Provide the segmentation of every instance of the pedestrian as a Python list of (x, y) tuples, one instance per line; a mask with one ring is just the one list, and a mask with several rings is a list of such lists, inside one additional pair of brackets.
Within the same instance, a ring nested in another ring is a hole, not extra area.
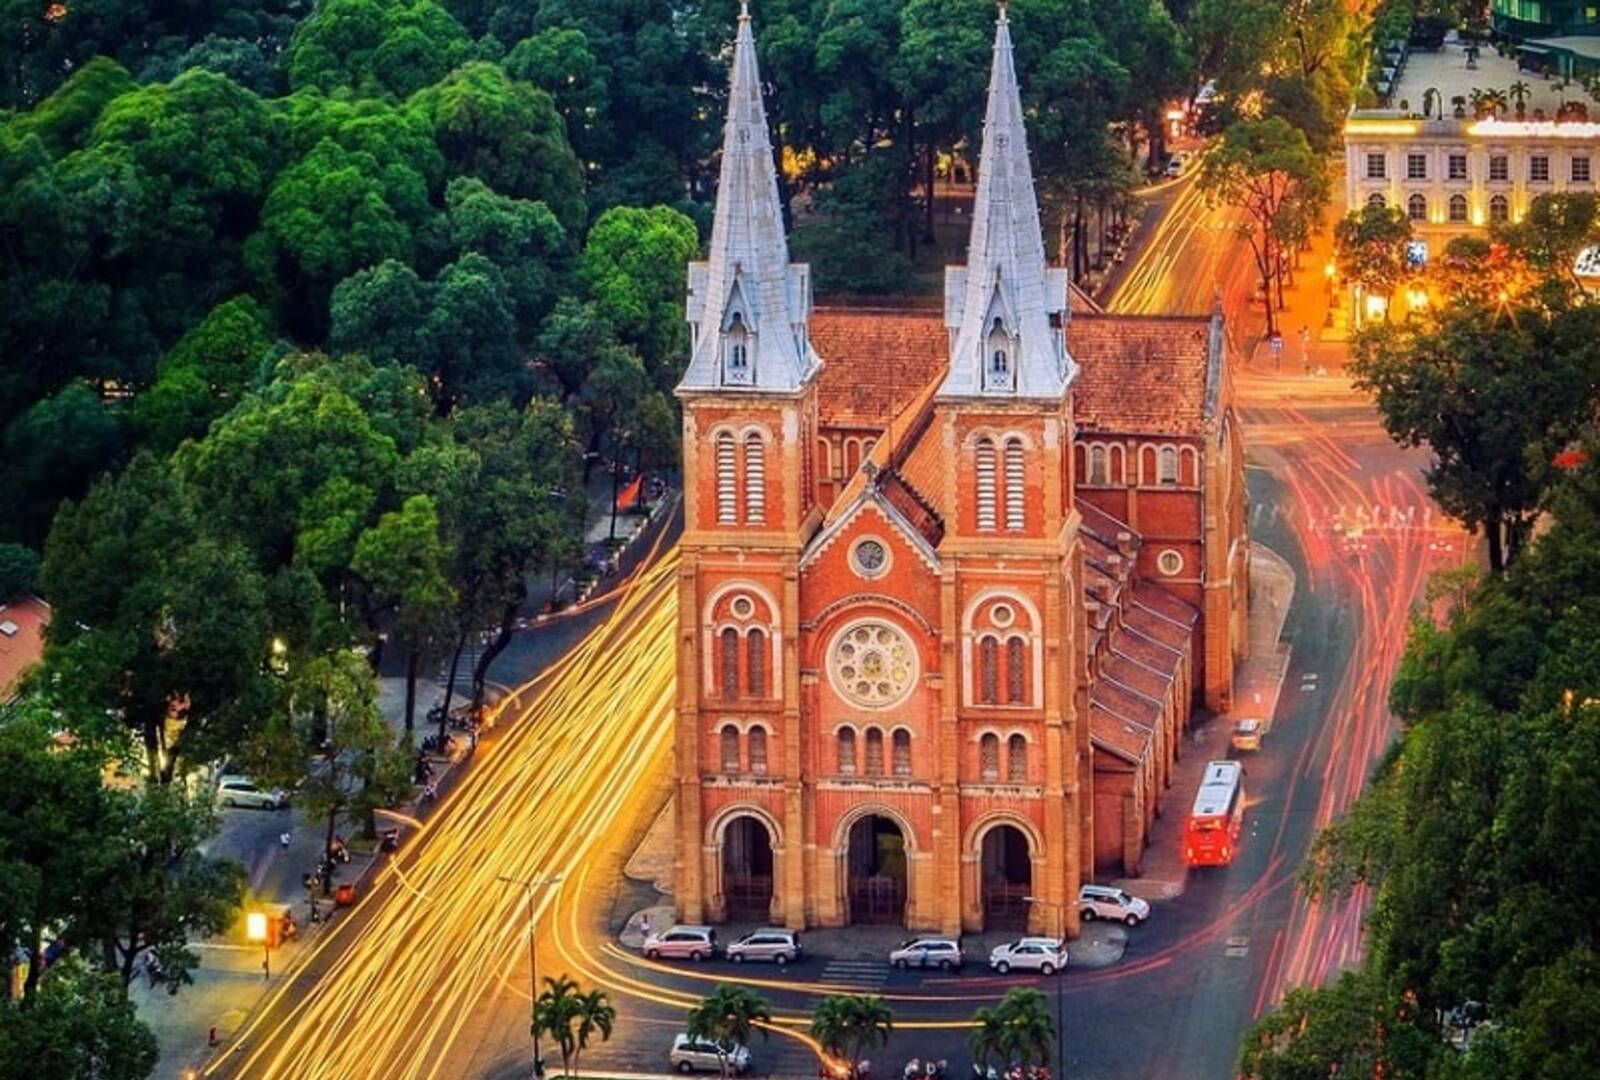
[(641, 915), (639, 927), (642, 936), (648, 938), (652, 932), (652, 924), (648, 912)]
[(279, 837), (281, 850), (286, 851), (290, 848), (291, 834), (289, 831), (282, 831)]
[(478, 727), (475, 723), (469, 731), (468, 750), (469, 757), (474, 752), (478, 743)]

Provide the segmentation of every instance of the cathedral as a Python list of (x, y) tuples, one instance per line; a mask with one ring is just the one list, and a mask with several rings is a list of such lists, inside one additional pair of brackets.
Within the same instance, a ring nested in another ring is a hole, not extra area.
[(706, 259), (689, 267), (687, 311), (693, 350), (681, 385), (685, 520), (678, 587), (676, 774), (676, 904), (682, 921), (754, 920), (796, 928), (884, 922), (948, 933), (1002, 928), (1076, 934), (1078, 885), (1099, 877), (1136, 875), (1193, 707), (1225, 710), (1244, 645), (1249, 566), (1242, 453), (1224, 356), (1222, 318), (1107, 315), (1046, 261), (1008, 24), (1002, 7), (997, 25), (966, 265), (947, 267), (942, 308), (815, 306), (808, 266), (790, 263), (748, 11), (738, 21), (714, 223)]

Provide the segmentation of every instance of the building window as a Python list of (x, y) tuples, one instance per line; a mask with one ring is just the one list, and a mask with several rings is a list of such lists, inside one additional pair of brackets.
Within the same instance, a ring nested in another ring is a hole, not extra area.
[(737, 698), (739, 677), (738, 632), (731, 627), (723, 630), (720, 635), (721, 691), (724, 700), (733, 700)]
[(999, 751), (999, 740), (997, 735), (991, 733), (982, 735), (980, 741), (979, 754), (980, 776), (982, 780), (991, 782), (998, 781), (1000, 774)]
[(987, 337), (988, 364), (984, 380), (984, 388), (1006, 390), (1012, 388), (1012, 367), (1009, 354), (1011, 339), (1005, 328), (1001, 319), (997, 316), (993, 321), (991, 329)]
[(1408, 153), (1407, 158), (1407, 180), (1426, 180), (1426, 155), (1419, 153)]
[(1546, 155), (1532, 155), (1529, 160), (1529, 178), (1531, 182), (1548, 182), (1550, 178), (1550, 158)]
[(716, 436), (717, 506), (717, 524), (737, 524), (737, 489), (735, 440), (731, 433), (723, 432)]
[(1184, 563), (1181, 553), (1174, 549), (1168, 549), (1161, 552), (1157, 558), (1157, 568), (1163, 575), (1174, 576), (1182, 571)]
[(1458, 193), (1451, 196), (1449, 200), (1449, 220), (1453, 223), (1460, 223), (1468, 221), (1468, 199), (1463, 195)]
[(1021, 438), (1013, 437), (1005, 442), (1005, 508), (1007, 529), (1013, 531), (1021, 531), (1025, 526), (1025, 489), (1024, 485), (1025, 467), (1024, 448)]
[(1179, 480), (1178, 457), (1177, 450), (1172, 447), (1162, 447), (1159, 453), (1158, 482), (1162, 485), (1172, 486), (1178, 484)]
[(1097, 445), (1089, 448), (1089, 459), (1088, 482), (1092, 485), (1104, 485), (1108, 483), (1107, 452), (1105, 447)]
[(767, 648), (766, 634), (760, 629), (752, 629), (748, 634), (746, 643), (747, 657), (747, 689), (752, 698), (766, 697), (765, 675)]
[(1506, 182), (1509, 178), (1509, 168), (1507, 155), (1492, 155), (1489, 159), (1489, 181), (1494, 182)]
[(1022, 734), (1012, 734), (1008, 741), (1008, 779), (1012, 782), (1025, 782), (1027, 778), (1027, 740)]
[(737, 728), (730, 724), (721, 728), (720, 739), (722, 772), (732, 774), (740, 772), (739, 747), (739, 736)]
[(752, 773), (764, 775), (767, 771), (767, 732), (764, 727), (757, 725), (750, 729), (747, 735), (749, 763), (749, 768)]
[(865, 774), (871, 776), (882, 776), (884, 771), (884, 743), (882, 730), (876, 727), (870, 727), (866, 730), (865, 737), (866, 750), (865, 755)]
[(1024, 641), (1021, 637), (1015, 636), (1007, 640), (1007, 700), (1009, 704), (1026, 704), (1026, 649)]
[(877, 539), (867, 538), (859, 541), (852, 550), (851, 557), (852, 566), (859, 575), (865, 578), (875, 578), (880, 576), (886, 571), (888, 564), (888, 551), (884, 544)]
[(892, 762), (893, 774), (898, 777), (909, 777), (911, 773), (911, 737), (909, 732), (900, 728), (893, 733), (892, 752)]
[(984, 704), (998, 704), (998, 640), (992, 637), (984, 637), (979, 644), (979, 703)]
[(1371, 179), (1386, 179), (1386, 156), (1382, 153), (1367, 153), (1366, 178)]
[(997, 527), (996, 484), (996, 455), (994, 442), (985, 436), (976, 443), (975, 464), (976, 496), (976, 523), (978, 531), (994, 531)]
[(1365, 204), (1370, 207), (1382, 208), (1386, 207), (1387, 203), (1383, 194), (1378, 192), (1373, 192), (1368, 197)]
[(1573, 156), (1570, 161), (1570, 180), (1575, 183), (1590, 183), (1592, 179), (1591, 172), (1591, 159), (1587, 156)]
[(1426, 199), (1421, 193), (1414, 193), (1407, 200), (1407, 216), (1410, 221), (1427, 221), (1427, 204)]
[(736, 373), (745, 371), (748, 367), (748, 335), (740, 313), (734, 313), (727, 335), (729, 362), (730, 371)]
[(843, 775), (854, 775), (856, 771), (856, 738), (854, 729), (847, 727), (840, 729), (838, 735), (838, 772)]
[(745, 438), (745, 483), (746, 487), (745, 516), (746, 524), (763, 524), (765, 503), (764, 482), (764, 441), (759, 433), (751, 432)]
[(1463, 154), (1449, 154), (1448, 159), (1448, 180), (1466, 180), (1468, 176), (1467, 156)]
[(1489, 205), (1489, 216), (1490, 222), (1495, 224), (1504, 223), (1509, 220), (1509, 203), (1505, 195), (1496, 195), (1491, 198)]

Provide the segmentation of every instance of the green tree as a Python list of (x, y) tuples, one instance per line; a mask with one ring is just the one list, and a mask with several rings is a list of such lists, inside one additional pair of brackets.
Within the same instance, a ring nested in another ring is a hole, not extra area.
[(546, 988), (535, 1003), (533, 1024), (537, 1033), (548, 1036), (558, 1045), (562, 1058), (564, 1075), (576, 1077), (579, 1059), (593, 1037), (598, 1034), (602, 1041), (608, 1040), (612, 1032), (616, 1013), (605, 992), (597, 989), (583, 992), (575, 981), (564, 975), (558, 978), (545, 978)]
[(434, 0), (398, 0), (392, 3), (375, 0), (326, 0), (296, 28), (285, 59), (291, 88), (315, 87), (330, 92), (344, 87), (368, 95), (388, 93), (402, 98), (441, 79), (469, 56), (470, 40), (465, 28)]
[(7, 1062), (26, 1063), (27, 1074), (37, 1080), (144, 1080), (154, 1069), (160, 1053), (154, 1034), (136, 1018), (135, 1008), (115, 979), (93, 971), (77, 959), (70, 956), (53, 964), (36, 992), (23, 1002), (0, 1001), (0, 1053)]
[(1415, 1008), (1387, 994), (1379, 979), (1368, 973), (1344, 972), (1329, 987), (1289, 989), (1284, 1001), (1245, 1035), (1239, 1059), (1239, 1074), (1249, 1080), (1308, 1080), (1336, 1075), (1367, 1076), (1421, 1076), (1441, 1044), (1435, 1035), (1418, 1028)]
[(821, 999), (814, 1008), (811, 1024), (811, 1034), (830, 1057), (847, 1065), (851, 1080), (859, 1080), (861, 1061), (871, 1049), (887, 1044), (893, 1029), (892, 1011), (879, 996), (833, 995)]
[(1365, 292), (1389, 297), (1399, 285), (1406, 272), (1406, 250), (1413, 233), (1409, 219), (1401, 209), (1379, 205), (1367, 205), (1359, 211), (1352, 211), (1336, 225), (1334, 232), (1336, 258), (1341, 275), (1347, 280), (1360, 286)]
[(0, 543), (0, 604), (33, 592), (36, 586), (40, 564), (39, 555), (31, 549), (21, 545), (9, 543)]
[(974, 1018), (975, 1030), (968, 1041), (976, 1064), (981, 1067), (995, 1059), (999, 1060), (1003, 1069), (1015, 1065), (1026, 1071), (1034, 1067), (1047, 1068), (1055, 1051), (1057, 1033), (1043, 994), (1032, 988), (1011, 988), (995, 1008), (979, 1008)]
[(142, 445), (159, 453), (171, 453), (184, 439), (202, 436), (209, 425), (263, 377), (263, 368), (280, 348), (273, 335), (268, 315), (252, 298), (240, 296), (219, 305), (172, 347), (161, 361), (156, 382), (134, 400), (131, 419)]
[(605, 69), (582, 31), (568, 27), (550, 27), (515, 43), (501, 65), (512, 78), (538, 87), (550, 95), (564, 122), (568, 138), (581, 162), (597, 162), (606, 148), (610, 122), (610, 95)]
[(121, 456), (124, 440), (121, 417), (105, 407), (89, 386), (75, 382), (51, 397), (41, 400), (6, 427), (0, 442), (5, 451), (5, 461), (0, 466), (0, 479), (12, 497), (5, 517), (10, 519), (7, 532), (27, 542), (38, 545), (48, 531), (52, 513), (61, 500), (81, 497), (96, 477)]
[(590, 229), (578, 265), (578, 276), (599, 312), (611, 323), (621, 341), (636, 348), (658, 389), (670, 393), (680, 378), (688, 349), (687, 330), (683, 315), (682, 285), (688, 261), (698, 253), (699, 237), (693, 221), (669, 207), (660, 206), (649, 208), (615, 207), (602, 214)]
[(729, 1054), (736, 1046), (749, 1046), (754, 1031), (761, 1030), (764, 1037), (772, 1019), (770, 1006), (764, 998), (748, 988), (719, 983), (715, 991), (689, 1012), (686, 1029), (689, 1036), (713, 1042), (717, 1047), (719, 1063), (724, 1079), (729, 1075)]
[(569, 237), (548, 206), (541, 202), (513, 199), (499, 194), (474, 177), (458, 177), (449, 182), (445, 195), (450, 245), (457, 254), (476, 253), (488, 259), (500, 273), (515, 308), (520, 337), (528, 338), (556, 301), (570, 266)]
[(71, 74), (59, 88), (32, 108), (11, 118), (6, 126), (14, 137), (37, 135), (53, 155), (58, 157), (84, 144), (98, 119), (111, 101), (134, 89), (136, 82), (124, 67), (107, 57), (99, 55)]
[(1579, 287), (1575, 272), (1576, 257), (1583, 248), (1593, 243), (1600, 230), (1600, 197), (1592, 192), (1541, 193), (1532, 200), (1525, 215), (1518, 222), (1494, 226), (1493, 235), (1515, 257), (1524, 261), (1537, 277), (1555, 280), (1572, 289)]

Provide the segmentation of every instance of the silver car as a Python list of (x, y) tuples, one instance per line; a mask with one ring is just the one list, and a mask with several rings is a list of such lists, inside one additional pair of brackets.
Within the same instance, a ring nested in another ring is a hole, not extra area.
[(727, 946), (724, 954), (736, 963), (742, 963), (748, 960), (769, 960), (781, 966), (800, 958), (802, 950), (798, 934), (786, 929), (767, 928), (754, 931)]
[(739, 1044), (728, 1046), (680, 1033), (675, 1039), (669, 1058), (672, 1068), (681, 1073), (688, 1074), (697, 1071), (722, 1072), (722, 1058), (726, 1057), (729, 1071), (734, 1074), (741, 1075), (748, 1071), (750, 1064), (750, 1052), (747, 1046)]
[(902, 970), (914, 966), (922, 968), (935, 967), (948, 971), (960, 968), (963, 963), (963, 956), (958, 941), (947, 938), (927, 937), (906, 941), (890, 953), (889, 960), (894, 967)]
[(650, 959), (670, 958), (677, 959), (685, 958), (697, 962), (714, 956), (717, 950), (717, 938), (715, 930), (708, 926), (692, 926), (678, 925), (650, 935), (645, 940), (642, 947), (643, 954)]
[(286, 808), (289, 804), (288, 794), (280, 788), (266, 788), (259, 786), (249, 778), (237, 775), (225, 775), (218, 781), (217, 802), (224, 807), (241, 807), (273, 810)]
[(1137, 926), (1149, 917), (1150, 907), (1147, 901), (1133, 896), (1118, 888), (1107, 886), (1085, 885), (1080, 888), (1079, 904), (1081, 921), (1091, 921), (1097, 918), (1123, 922), (1130, 927)]
[(989, 966), (1002, 975), (1014, 969), (1035, 971), (1047, 976), (1065, 969), (1067, 962), (1067, 952), (1063, 942), (1048, 937), (1027, 937), (995, 947), (990, 954)]

